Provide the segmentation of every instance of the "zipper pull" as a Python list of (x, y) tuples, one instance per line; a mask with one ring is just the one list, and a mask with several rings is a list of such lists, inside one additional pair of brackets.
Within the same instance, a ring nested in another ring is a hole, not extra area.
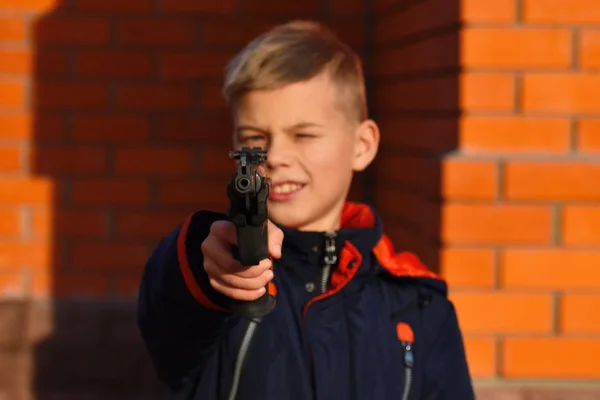
[(335, 232), (327, 233), (325, 235), (324, 258), (324, 264), (321, 273), (320, 281), (321, 285), (320, 290), (321, 294), (326, 293), (328, 286), (332, 267), (336, 264), (338, 259), (337, 257), (336, 240), (337, 235)]
[(336, 239), (337, 235), (334, 231), (333, 233), (325, 233), (325, 246), (324, 265), (328, 265), (331, 266), (336, 264), (337, 262)]
[(402, 400), (409, 400), (413, 382), (413, 374), (414, 356), (413, 351), (414, 337), (414, 333), (410, 325), (405, 322), (399, 322), (396, 327), (397, 336), (404, 350), (404, 373), (405, 377), (403, 394), (402, 396)]
[(414, 333), (410, 325), (404, 322), (399, 322), (396, 327), (398, 339), (399, 339), (404, 350), (404, 364), (406, 368), (412, 369), (414, 362), (413, 346), (414, 340)]
[(404, 349), (404, 364), (406, 368), (408, 368), (412, 369), (414, 361), (414, 358), (412, 350), (412, 344), (408, 342), (402, 341), (401, 343)]

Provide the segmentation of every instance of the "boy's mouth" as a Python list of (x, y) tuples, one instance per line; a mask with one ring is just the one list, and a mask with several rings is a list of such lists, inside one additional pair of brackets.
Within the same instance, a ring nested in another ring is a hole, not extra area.
[(292, 182), (283, 182), (274, 184), (271, 188), (270, 199), (277, 201), (286, 200), (290, 199), (298, 194), (305, 185), (303, 184)]

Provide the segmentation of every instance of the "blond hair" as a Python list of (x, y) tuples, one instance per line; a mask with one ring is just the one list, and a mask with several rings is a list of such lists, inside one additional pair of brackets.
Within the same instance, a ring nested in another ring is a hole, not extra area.
[(338, 92), (340, 105), (352, 121), (361, 122), (367, 118), (366, 96), (362, 64), (358, 55), (329, 29), (317, 22), (297, 20), (277, 26), (259, 36), (251, 42), (229, 62), (222, 92), (231, 108), (248, 92), (256, 90), (271, 90), (280, 88), (289, 84), (310, 80), (324, 72), (328, 73)]

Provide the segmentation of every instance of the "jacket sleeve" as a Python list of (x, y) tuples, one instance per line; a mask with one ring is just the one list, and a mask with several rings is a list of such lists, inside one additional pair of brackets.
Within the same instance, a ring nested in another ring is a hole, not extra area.
[(475, 400), (469, 369), (467, 364), (463, 340), (455, 310), (451, 302), (447, 302), (449, 310), (438, 334), (436, 339), (434, 340), (425, 364), (425, 379), (423, 387), (424, 392), (422, 398), (424, 400)]
[(137, 315), (138, 328), (160, 379), (175, 391), (194, 378), (195, 371), (201, 370), (203, 364), (215, 350), (219, 337), (238, 323), (239, 319), (226, 311), (226, 298), (211, 287), (203, 267), (201, 244), (208, 234), (213, 221), (227, 219), (227, 215), (206, 211), (199, 211), (188, 217), (184, 223), (173, 232), (162, 239), (146, 263), (139, 292)]

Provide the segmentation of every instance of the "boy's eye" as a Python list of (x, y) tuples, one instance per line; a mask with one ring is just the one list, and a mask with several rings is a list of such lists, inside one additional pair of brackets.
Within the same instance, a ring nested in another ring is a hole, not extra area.
[(244, 142), (248, 142), (264, 140), (264, 136), (259, 135), (255, 135), (253, 136), (247, 136), (242, 138), (241, 140)]
[(307, 139), (316, 137), (315, 135), (311, 134), (301, 133), (299, 133), (294, 136), (299, 139)]

